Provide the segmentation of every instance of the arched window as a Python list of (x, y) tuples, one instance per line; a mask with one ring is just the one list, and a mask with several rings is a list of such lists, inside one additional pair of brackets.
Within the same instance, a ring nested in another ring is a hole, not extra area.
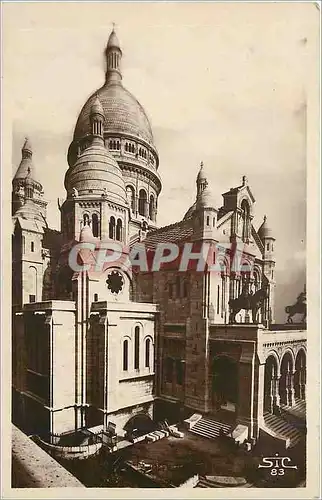
[(247, 201), (243, 200), (241, 204), (242, 214), (242, 225), (243, 223), (242, 232), (242, 237), (243, 241), (247, 241), (249, 238), (249, 226), (250, 220), (249, 222), (250, 210), (249, 205)]
[(135, 328), (134, 351), (134, 367), (135, 369), (139, 369), (139, 363), (140, 345), (140, 329), (137, 325)]
[(30, 266), (28, 270), (28, 275), (29, 295), (29, 300), (30, 302), (34, 302), (36, 301), (37, 293), (37, 270), (34, 266)]
[(147, 337), (145, 344), (145, 367), (149, 368), (150, 366), (150, 350), (151, 340), (148, 338)]
[(94, 238), (99, 236), (99, 219), (97, 214), (95, 213), (93, 214), (92, 215), (92, 230)]
[(152, 195), (150, 196), (149, 209), (149, 218), (152, 220), (154, 220), (154, 196)]
[(122, 220), (120, 219), (117, 220), (116, 231), (116, 240), (118, 241), (122, 241)]
[(147, 199), (147, 195), (144, 189), (141, 189), (139, 192), (139, 214), (143, 216), (146, 216), (146, 209)]
[(89, 214), (85, 213), (84, 215), (83, 213), (83, 226), (89, 225)]
[(123, 345), (123, 371), (127, 371), (128, 369), (128, 340), (124, 340)]
[(126, 188), (127, 198), (129, 205), (132, 211), (134, 212), (135, 206), (135, 197), (134, 188), (131, 186), (127, 186)]
[(111, 216), (109, 224), (109, 238), (111, 239), (115, 239), (115, 218), (112, 216)]

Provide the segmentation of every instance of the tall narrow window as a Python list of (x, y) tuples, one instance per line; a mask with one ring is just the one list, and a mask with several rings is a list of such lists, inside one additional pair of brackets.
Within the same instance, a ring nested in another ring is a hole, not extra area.
[(150, 366), (150, 348), (151, 340), (148, 338), (145, 343), (145, 367), (149, 368)]
[(94, 238), (99, 236), (99, 220), (98, 215), (94, 213), (92, 216), (92, 230)]
[(109, 238), (111, 239), (115, 239), (115, 219), (113, 216), (110, 218), (109, 227)]
[(89, 216), (86, 212), (83, 216), (83, 223), (84, 227), (85, 225), (89, 225)]
[(31, 245), (31, 252), (34, 252), (34, 243), (32, 240)]
[(145, 191), (146, 190), (141, 189), (139, 192), (139, 214), (143, 216), (147, 216), (146, 215), (147, 195)]
[(116, 240), (118, 241), (122, 241), (122, 220), (120, 219), (117, 220), (116, 231)]
[(183, 285), (183, 294), (184, 298), (187, 298), (188, 296), (188, 284), (187, 280), (184, 280)]
[(133, 213), (135, 208), (134, 202), (135, 204), (135, 199), (134, 188), (131, 186), (127, 186), (126, 189), (128, 203)]
[(211, 225), (210, 224), (210, 218), (208, 215), (206, 221), (207, 226)]
[(220, 310), (220, 287), (218, 284), (217, 289), (217, 314), (219, 314)]
[(242, 237), (243, 241), (247, 241), (249, 238), (249, 232), (250, 227), (249, 222), (250, 212), (250, 208), (248, 202), (244, 199), (241, 204), (242, 214), (242, 225), (243, 223), (242, 230)]
[(149, 209), (149, 218), (152, 220), (154, 220), (154, 196), (152, 195), (150, 196)]
[(140, 329), (137, 325), (137, 327), (135, 327), (135, 331), (134, 348), (134, 367), (135, 369), (139, 369), (139, 360), (140, 348), (139, 350), (140, 344)]
[(128, 340), (124, 340), (123, 345), (123, 371), (127, 371), (128, 369)]
[(173, 297), (173, 287), (172, 283), (169, 283), (168, 288), (168, 295), (171, 300)]

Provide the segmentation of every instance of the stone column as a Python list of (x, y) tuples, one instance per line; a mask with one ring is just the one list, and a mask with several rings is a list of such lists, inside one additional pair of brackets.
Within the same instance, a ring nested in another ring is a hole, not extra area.
[(279, 412), (280, 406), (280, 395), (279, 391), (280, 381), (280, 377), (276, 375), (277, 376), (273, 376), (272, 381), (272, 391), (273, 413)]
[(305, 366), (301, 366), (300, 370), (299, 371), (299, 390), (300, 398), (304, 400), (306, 399), (306, 377)]
[[(248, 438), (256, 437), (257, 432), (258, 420), (257, 410), (255, 412), (255, 400), (259, 396), (255, 394), (255, 378), (257, 386), (258, 384), (259, 371), (257, 366), (257, 373), (255, 373), (255, 364), (254, 347), (251, 343), (243, 345), (242, 353), (239, 362), (238, 404), (237, 409), (237, 423), (247, 426), (249, 430)], [(258, 405), (258, 400), (256, 403), (256, 410)]]
[(290, 372), (292, 371), (288, 368), (287, 374), (286, 377), (286, 387), (287, 403), (289, 406), (293, 406), (294, 404), (294, 376), (295, 372)]

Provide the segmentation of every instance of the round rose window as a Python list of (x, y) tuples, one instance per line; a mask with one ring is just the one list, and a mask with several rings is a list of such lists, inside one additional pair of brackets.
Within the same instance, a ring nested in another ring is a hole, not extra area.
[(124, 281), (122, 275), (117, 271), (112, 271), (108, 276), (107, 280), (106, 281), (108, 289), (114, 294), (118, 294), (122, 289), (124, 284)]

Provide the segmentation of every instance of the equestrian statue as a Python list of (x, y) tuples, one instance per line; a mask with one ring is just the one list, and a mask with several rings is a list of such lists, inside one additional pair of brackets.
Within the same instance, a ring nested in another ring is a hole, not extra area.
[(293, 323), (293, 319), (292, 319), (295, 314), (302, 314), (301, 323), (305, 323), (306, 321), (307, 308), (306, 299), (306, 288), (304, 288), (304, 291), (300, 293), (295, 304), (288, 306), (285, 307), (285, 311), (288, 315), (286, 323), (287, 321), (288, 325)]
[(252, 314), (252, 323), (258, 323), (257, 319), (258, 313), (264, 304), (265, 300), (269, 297), (269, 282), (267, 278), (263, 274), (262, 288), (253, 293), (249, 291), (249, 285), (247, 282), (244, 286), (242, 292), (240, 296), (234, 299), (229, 300), (230, 313), (229, 318), (229, 323), (231, 324), (236, 323), (236, 314), (242, 309), (247, 311), (251, 310)]

